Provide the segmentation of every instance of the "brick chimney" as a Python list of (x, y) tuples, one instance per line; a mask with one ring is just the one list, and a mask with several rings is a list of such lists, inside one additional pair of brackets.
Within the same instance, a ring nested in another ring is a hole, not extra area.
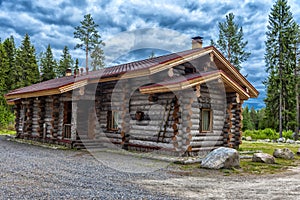
[(65, 76), (71, 76), (72, 75), (72, 71), (69, 67), (67, 70), (66, 68)]
[(203, 40), (202, 41), (203, 37), (197, 36), (195, 37), (193, 37), (192, 40), (192, 49), (201, 48), (202, 48)]

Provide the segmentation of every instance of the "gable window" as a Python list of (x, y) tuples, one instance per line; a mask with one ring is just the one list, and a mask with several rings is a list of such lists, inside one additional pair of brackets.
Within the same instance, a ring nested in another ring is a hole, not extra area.
[(107, 130), (112, 130), (110, 131), (118, 130), (118, 112), (116, 111), (108, 111), (107, 114)]
[(209, 109), (201, 109), (201, 132), (208, 132), (212, 131), (212, 111)]

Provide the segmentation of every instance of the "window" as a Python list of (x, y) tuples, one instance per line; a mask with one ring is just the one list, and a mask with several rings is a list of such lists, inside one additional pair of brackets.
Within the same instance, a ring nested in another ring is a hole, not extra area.
[(118, 130), (118, 112), (116, 111), (108, 111), (107, 114), (107, 130)]
[(212, 111), (209, 109), (202, 109), (201, 112), (201, 132), (210, 132), (212, 129)]

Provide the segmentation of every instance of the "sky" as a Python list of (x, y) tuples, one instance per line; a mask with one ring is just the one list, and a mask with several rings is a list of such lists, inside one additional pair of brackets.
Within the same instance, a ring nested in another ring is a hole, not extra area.
[[(264, 56), (265, 50), (264, 42), (268, 23), (268, 17), (275, 0), (225, 0), (221, 1), (201, 0), (196, 1), (168, 0), (151, 1), (147, 0), (129, 0), (125, 1), (119, 0), (57, 0), (53, 1), (39, 0), (0, 0), (0, 37), (2, 41), (13, 35), (18, 47), (27, 32), (30, 36), (32, 44), (35, 46), (37, 55), (41, 52), (46, 50), (48, 44), (50, 44), (55, 58), (59, 60), (64, 46), (68, 46), (71, 54), (74, 59), (78, 58), (82, 67), (85, 62), (85, 54), (83, 50), (74, 48), (79, 41), (74, 38), (74, 27), (79, 26), (85, 14), (90, 13), (98, 27), (101, 38), (106, 44), (103, 48), (106, 58), (105, 62), (107, 66), (130, 61), (147, 58), (153, 51), (156, 56), (170, 52), (184, 51), (191, 48), (191, 37), (201, 35), (204, 39), (204, 46), (209, 46), (211, 39), (218, 40), (218, 23), (225, 21), (225, 16), (232, 12), (235, 16), (236, 23), (243, 27), (244, 41), (249, 41), (246, 50), (252, 53), (247, 61), (243, 63), (241, 72), (257, 89), (260, 93), (259, 98), (247, 100), (244, 104), (258, 109), (265, 106), (263, 100), (266, 94), (266, 90), (263, 82), (267, 77), (265, 70)], [(300, 2), (296, 0), (288, 0), (296, 23), (300, 23)]]

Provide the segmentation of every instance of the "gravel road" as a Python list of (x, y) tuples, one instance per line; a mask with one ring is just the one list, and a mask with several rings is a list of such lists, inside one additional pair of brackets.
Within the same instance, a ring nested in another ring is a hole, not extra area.
[[(93, 157), (87, 152), (83, 151), (63, 150), (58, 150), (26, 144), (17, 143), (12, 141), (7, 141), (4, 136), (0, 136), (0, 145), (1, 149), (0, 158), (0, 199), (176, 199), (176, 197), (141, 188), (136, 182), (140, 182), (147, 179), (156, 180), (160, 180), (172, 177), (164, 170), (157, 171), (152, 173), (127, 173), (115, 170), (102, 164)], [(124, 163), (119, 164), (124, 166)]]
[[(2, 136), (0, 136), (0, 144), (1, 148), (0, 159), (0, 199), (281, 199), (286, 199), (291, 200), (296, 199), (300, 199), (300, 167), (298, 166), (283, 173), (277, 174), (260, 176), (254, 175), (238, 175), (224, 176), (224, 173), (219, 171), (199, 169), (196, 174), (179, 170), (178, 166), (167, 166), (166, 163), (154, 162), (150, 160), (128, 156), (113, 154), (102, 154), (95, 159), (95, 155), (92, 155), (84, 151), (62, 150), (58, 150), (8, 141)], [(129, 173), (124, 171), (133, 171), (140, 172), (144, 169), (149, 173)], [(161, 170), (155, 170), (161, 167)]]

